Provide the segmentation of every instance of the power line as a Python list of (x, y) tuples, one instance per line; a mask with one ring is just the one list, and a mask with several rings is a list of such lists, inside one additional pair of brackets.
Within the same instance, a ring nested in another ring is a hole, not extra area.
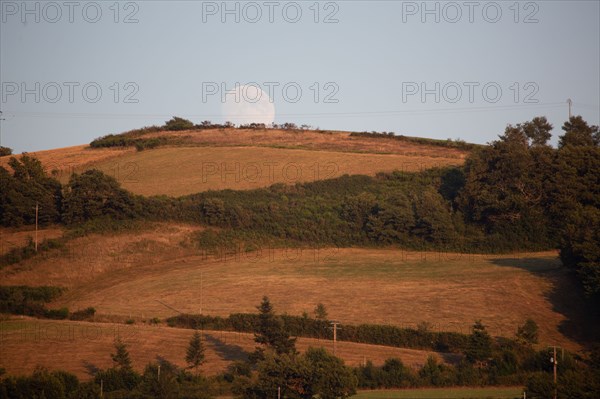
[(166, 307), (179, 313), (180, 314), (184, 314), (184, 313), (177, 309), (157, 299), (155, 299), (155, 301)]
[[(504, 105), (464, 107), (436, 108), (418, 108), (402, 110), (370, 111), (337, 112), (293, 113), (277, 113), (277, 117), (361, 117), (370, 115), (374, 116), (395, 115), (442, 113), (460, 113), (526, 109), (541, 108), (557, 108), (563, 106), (564, 102), (558, 102), (556, 103), (547, 103)], [(171, 118), (173, 114), (125, 114), (103, 113), (71, 113), (49, 112), (18, 112), (11, 112), (9, 116), (16, 118), (24, 117), (31, 118), (81, 118), (120, 119), (154, 118), (158, 119)], [(183, 114), (182, 116), (193, 118), (223, 117), (223, 114)], [(233, 114), (235, 115), (228, 115), (232, 118), (237, 118), (259, 116), (263, 116), (263, 114)], [(585, 104), (588, 108), (594, 106)]]

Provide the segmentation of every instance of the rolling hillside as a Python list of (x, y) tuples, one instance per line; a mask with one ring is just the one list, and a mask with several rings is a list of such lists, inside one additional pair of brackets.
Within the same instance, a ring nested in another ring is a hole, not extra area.
[[(119, 336), (129, 345), (134, 366), (141, 372), (147, 363), (161, 357), (185, 368), (185, 351), (192, 334), (191, 330), (148, 325), (127, 325), (111, 323), (90, 323), (21, 319), (15, 319), (0, 323), (0, 332), (3, 344), (0, 350), (1, 366), (6, 368), (11, 374), (26, 374), (32, 372), (37, 365), (52, 368), (57, 364), (84, 380), (90, 379), (94, 369), (111, 367), (112, 363), (110, 356), (114, 337)], [(452, 363), (461, 359), (459, 355), (345, 342), (338, 342), (336, 353), (350, 365), (356, 366), (370, 360), (375, 364), (380, 365), (391, 356), (401, 357), (408, 366), (417, 368), (423, 365), (428, 355), (434, 355), (442, 361)], [(245, 359), (245, 352), (252, 352), (256, 346), (253, 334), (216, 331), (204, 331), (207, 363), (200, 368), (205, 375), (213, 375), (224, 371), (232, 361)], [(302, 353), (309, 347), (324, 347), (332, 351), (332, 341), (303, 338), (298, 339), (298, 348)]]
[[(43, 163), (48, 173), (53, 173), (62, 183), (66, 183), (73, 172), (79, 173), (94, 168), (114, 177), (128, 190), (136, 194), (177, 196), (210, 190), (230, 189), (243, 190), (269, 186), (276, 183), (292, 184), (356, 174), (374, 175), (378, 172), (390, 172), (394, 170), (418, 171), (434, 167), (463, 164), (467, 151), (385, 138), (355, 137), (346, 132), (320, 132), (308, 131), (215, 129), (213, 130), (151, 133), (143, 136), (148, 138), (157, 137), (182, 138), (177, 145), (137, 152), (133, 147), (91, 148), (87, 146), (78, 146), (32, 153)], [(10, 157), (1, 157), (0, 166), (6, 166)]]
[(141, 231), (111, 235), (93, 235), (72, 240), (66, 247), (0, 270), (0, 279), (7, 285), (55, 285), (67, 287), (68, 291), (53, 303), (52, 307), (65, 306), (73, 310), (94, 306), (104, 320), (124, 320), (130, 318), (140, 321), (157, 317), (162, 319), (183, 312), (226, 316), (236, 312), (253, 312), (263, 295), (269, 295), (279, 311), (294, 315), (311, 312), (317, 302), (325, 303), (331, 316), (345, 323), (358, 324), (365, 322), (415, 327), (420, 322), (429, 322), (438, 330), (468, 333), (474, 320), (482, 319), (493, 335), (513, 337), (516, 329), (529, 316), (540, 324), (540, 343), (559, 343), (567, 348), (580, 349), (572, 324), (581, 323), (585, 316), (577, 306), (581, 300), (575, 293), (570, 297), (554, 294), (560, 288), (562, 292), (576, 285), (561, 267), (555, 252), (502, 255), (481, 255), (407, 251), (392, 249), (305, 248), (301, 249), (263, 248), (258, 251), (213, 256), (194, 248), (190, 243), (198, 227), (185, 225), (159, 224)]
[[(213, 253), (199, 248), (199, 234), (206, 231), (236, 230), (230, 226), (190, 224), (171, 221), (159, 221), (135, 220), (135, 227), (107, 233), (89, 233), (67, 240), (64, 245), (0, 269), (1, 285), (60, 286), (67, 291), (48, 305), (51, 309), (66, 307), (72, 311), (95, 307), (94, 322), (54, 322), (9, 316), (0, 322), (2, 346), (0, 366), (15, 374), (31, 372), (36, 365), (59, 366), (85, 379), (97, 368), (109, 367), (111, 344), (116, 332), (129, 328), (136, 332), (130, 348), (134, 360), (140, 367), (160, 356), (183, 366), (183, 355), (191, 330), (165, 327), (164, 319), (182, 313), (228, 316), (233, 313), (253, 313), (264, 294), (269, 296), (278, 313), (293, 315), (312, 314), (315, 304), (324, 303), (331, 318), (352, 326), (367, 323), (415, 328), (424, 321), (435, 330), (469, 334), (474, 321), (481, 319), (493, 336), (513, 338), (517, 327), (530, 317), (539, 325), (539, 350), (553, 344), (574, 351), (581, 351), (587, 329), (584, 302), (573, 276), (561, 267), (556, 251), (496, 255), (406, 251), (393, 244), (361, 248), (311, 247), (308, 241), (298, 240), (299, 248), (259, 247), (265, 242), (257, 239), (252, 252)], [(149, 133), (143, 137), (172, 137), (178, 142), (152, 149), (71, 147), (35, 153), (47, 171), (65, 184), (72, 173), (97, 168), (116, 178), (126, 190), (146, 196), (158, 195), (177, 196), (213, 190), (247, 190), (279, 183), (292, 184), (359, 174), (375, 176), (378, 172), (415, 171), (464, 163), (468, 151), (384, 137), (353, 136), (347, 132), (216, 130)], [(206, 333), (208, 352), (204, 372), (215, 375), (254, 347), (252, 335), (210, 331)], [(369, 359), (378, 364), (395, 355), (412, 367), (420, 367), (431, 352), (342, 342), (338, 353), (352, 366)], [(31, 227), (0, 229), (1, 253), (26, 244), (35, 233)], [(50, 226), (39, 230), (39, 239), (59, 237), (70, 229), (65, 226)], [(330, 342), (302, 338), (298, 347), (304, 351), (309, 345), (329, 347)], [(97, 340), (75, 334), (90, 328), (100, 332)], [(455, 364), (461, 355), (437, 354), (442, 360)], [(47, 332), (70, 335), (67, 340), (53, 339)], [(424, 187), (416, 185), (387, 187), (394, 194), (403, 187)], [(431, 201), (424, 197), (421, 204), (426, 212)], [(6, 165), (9, 157), (1, 157), (0, 165)], [(152, 326), (150, 320), (163, 320)]]

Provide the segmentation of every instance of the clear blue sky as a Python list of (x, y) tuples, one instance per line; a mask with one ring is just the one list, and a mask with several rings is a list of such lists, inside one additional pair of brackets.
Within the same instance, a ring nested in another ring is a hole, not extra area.
[(87, 2), (28, 2), (0, 0), (0, 67), (2, 124), (2, 143), (20, 153), (86, 143), (99, 136), (163, 122), (175, 114), (199, 122), (206, 119), (224, 123), (221, 96), (208, 94), (207, 87), (230, 90), (237, 84), (257, 83), (263, 91), (274, 94), (275, 121), (310, 125), (324, 129), (393, 131), (398, 134), (438, 138), (459, 138), (480, 144), (493, 140), (510, 123), (518, 123), (543, 114), (555, 125), (554, 142), (567, 115), (567, 98), (573, 99), (573, 112), (598, 125), (600, 117), (600, 1), (465, 2), (348, 1), (246, 2), (222, 2), (181, 1)]

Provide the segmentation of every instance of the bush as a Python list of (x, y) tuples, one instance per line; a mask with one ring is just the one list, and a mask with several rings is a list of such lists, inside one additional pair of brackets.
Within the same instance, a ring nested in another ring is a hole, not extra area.
[(51, 309), (47, 310), (46, 315), (46, 317), (50, 319), (61, 320), (67, 319), (69, 316), (69, 312), (68, 308), (62, 307), (64, 308), (56, 309)]
[(11, 148), (2, 146), (0, 146), (0, 157), (5, 156), (12, 155), (13, 152)]
[(88, 307), (88, 308), (74, 312), (71, 314), (70, 319), (73, 320), (79, 321), (91, 319), (94, 317), (96, 310), (92, 307)]
[(0, 396), (5, 392), (7, 398), (33, 398), (56, 399), (65, 399), (67, 394), (71, 393), (64, 384), (66, 381), (71, 389), (70, 383), (72, 379), (66, 375), (68, 373), (62, 373), (59, 375), (50, 372), (46, 369), (37, 367), (31, 376), (19, 377), (11, 377), (0, 382)]
[(97, 373), (94, 379), (95, 382), (98, 386), (102, 382), (105, 392), (122, 391), (120, 390), (131, 391), (141, 382), (141, 376), (133, 370), (129, 368), (110, 368), (105, 370), (104, 370)]
[(113, 147), (125, 147), (133, 145), (134, 139), (130, 137), (120, 135), (108, 134), (110, 135), (103, 136), (94, 140), (90, 143), (90, 147), (94, 148)]
[(46, 317), (47, 313), (43, 305), (51, 301), (62, 293), (64, 289), (57, 287), (45, 286), (39, 287), (17, 286), (0, 286), (0, 313), (8, 313), (25, 315), (42, 317)]
[(171, 120), (167, 121), (164, 126), (165, 130), (173, 131), (188, 130), (194, 129), (194, 125), (191, 121), (178, 117), (174, 116)]
[(0, 268), (9, 265), (21, 262), (34, 256), (41, 252), (59, 248), (64, 247), (64, 241), (60, 239), (44, 239), (42, 242), (38, 243), (38, 252), (35, 251), (35, 244), (32, 238), (30, 237), (26, 246), (13, 248), (6, 253), (0, 256)]
[(146, 139), (139, 139), (134, 141), (134, 144), (137, 151), (142, 151), (146, 149), (152, 149), (157, 147), (161, 145), (167, 144), (169, 142), (168, 138), (164, 137), (154, 137), (156, 138)]
[(531, 376), (527, 381), (526, 386), (527, 398), (532, 399), (543, 399), (552, 398), (554, 395), (555, 384), (554, 383), (551, 375), (547, 373), (536, 373)]

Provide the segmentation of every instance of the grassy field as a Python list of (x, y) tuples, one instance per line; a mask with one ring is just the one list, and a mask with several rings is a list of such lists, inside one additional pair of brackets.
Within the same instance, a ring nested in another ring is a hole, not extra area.
[(94, 163), (90, 165), (116, 177), (128, 191), (144, 195), (155, 195), (160, 194), (176, 196), (211, 190), (233, 189), (243, 190), (269, 186), (276, 183), (292, 184), (356, 174), (374, 175), (378, 172), (390, 172), (394, 170), (415, 171), (450, 165), (459, 165), (463, 163), (463, 159), (418, 156), (420, 157), (391, 154), (366, 154), (295, 149), (281, 149), (261, 147), (171, 147), (126, 154), (118, 158)]
[(219, 147), (243, 146), (284, 148), (357, 153), (396, 154), (410, 156), (424, 156), (448, 158), (464, 158), (468, 151), (411, 141), (403, 141), (391, 139), (351, 136), (351, 132), (337, 131), (301, 131), (272, 129), (258, 130), (236, 129), (212, 129), (208, 130), (196, 131), (159, 132), (147, 134), (142, 137), (149, 138), (162, 136), (175, 137), (182, 145), (195, 145)]
[[(35, 235), (35, 231), (28, 226), (21, 228), (0, 228), (0, 255), (4, 254), (16, 247), (22, 247), (26, 245), (30, 239), (34, 239)], [(60, 238), (63, 234), (63, 228), (59, 226), (51, 226), (49, 227), (38, 229), (38, 240), (51, 239)]]
[[(176, 314), (169, 306), (183, 312), (226, 316), (234, 312), (254, 312), (263, 295), (270, 296), (278, 312), (298, 315), (304, 312), (310, 313), (318, 302), (325, 304), (331, 317), (346, 323), (359, 324), (365, 322), (412, 326), (424, 321), (431, 323), (435, 329), (468, 332), (474, 320), (481, 319), (494, 335), (513, 336), (517, 326), (530, 316), (539, 324), (541, 343), (559, 345), (576, 350), (580, 348), (564, 328), (567, 322), (577, 325), (585, 316), (579, 308), (580, 300), (566, 293), (576, 292), (574, 283), (560, 265), (555, 253), (499, 255), (476, 255), (408, 252), (394, 249), (282, 249), (264, 248), (260, 251), (214, 257), (198, 252), (190, 243), (190, 235), (199, 230), (196, 226), (160, 224), (146, 231), (110, 236), (90, 236), (70, 242), (67, 255), (61, 249), (0, 270), (0, 280), (9, 285), (58, 285), (70, 288), (53, 306), (66, 306), (73, 311), (93, 305), (100, 314), (140, 320), (155, 317), (163, 318)], [(554, 294), (560, 286), (561, 296)]]
[[(331, 318), (348, 324), (373, 323), (412, 327), (427, 321), (437, 330), (469, 333), (474, 320), (481, 319), (493, 335), (513, 337), (517, 326), (531, 316), (540, 326), (540, 347), (551, 344), (574, 350), (581, 349), (574, 337), (585, 319), (575, 282), (562, 268), (555, 252), (494, 255), (407, 252), (398, 249), (312, 248), (295, 249), (267, 248), (254, 252), (213, 256), (197, 250), (192, 237), (203, 227), (183, 224), (150, 223), (141, 230), (77, 238), (63, 247), (0, 270), (2, 285), (56, 285), (69, 289), (51, 307), (66, 306), (72, 311), (94, 306), (101, 325), (20, 321), (2, 322), (0, 364), (11, 373), (29, 373), (37, 364), (63, 367), (85, 378), (96, 367), (110, 366), (111, 341), (124, 325), (108, 323), (133, 318), (137, 341), (132, 343), (132, 355), (139, 368), (160, 355), (181, 365), (190, 331), (145, 325), (150, 318), (165, 318), (183, 312), (226, 316), (236, 312), (254, 312), (263, 295), (269, 295), (277, 312), (298, 315), (312, 312), (317, 303), (324, 303)], [(335, 177), (345, 174), (367, 174), (395, 170), (414, 171), (437, 166), (463, 164), (465, 151), (392, 140), (351, 137), (345, 132), (328, 133), (272, 131), (216, 130), (212, 131), (168, 133), (185, 137), (185, 147), (168, 147), (137, 152), (133, 149), (91, 149), (81, 146), (35, 153), (63, 183), (71, 173), (94, 167), (116, 177), (126, 189), (143, 195), (163, 194), (175, 196), (213, 189), (247, 189), (279, 183), (294, 183)], [(207, 332), (210, 354), (206, 372), (215, 373), (253, 347), (252, 335)], [(356, 365), (369, 358), (380, 364), (386, 357), (399, 356), (406, 363), (416, 367), (424, 362), (427, 352), (344, 343), (338, 349), (348, 364)], [(33, 233), (30, 229), (1, 229), (0, 241), (2, 253), (16, 245), (23, 245)], [(49, 228), (40, 232), (40, 239), (61, 236), (61, 228)], [(300, 340), (300, 347), (330, 344), (313, 340)], [(50, 332), (36, 339), (35, 324)], [(64, 343), (52, 337), (73, 334)], [(1, 157), (0, 165), (5, 165), (9, 158)]]
[[(109, 148), (93, 149), (86, 146), (78, 146), (30, 153), (40, 159), (49, 174), (53, 173), (62, 183), (66, 183), (73, 172), (80, 173), (87, 169), (96, 168), (114, 177), (127, 189), (137, 194), (178, 196), (207, 190), (234, 189), (242, 190), (268, 186), (277, 183), (292, 184), (337, 177), (346, 174), (360, 174), (373, 175), (378, 172), (395, 170), (414, 171), (450, 165), (462, 165), (467, 152), (455, 149), (393, 140), (358, 137), (352, 137), (346, 132), (325, 133), (309, 132), (228, 130), (224, 129), (189, 132), (165, 132), (149, 134), (148, 137), (167, 135), (185, 138), (181, 146), (160, 148), (138, 152), (133, 148)], [(7, 166), (10, 157), (0, 157), (0, 166)]]
[[(94, 162), (115, 158), (128, 153), (135, 152), (135, 148), (112, 148), (92, 149), (87, 145), (79, 145), (75, 146), (34, 152), (27, 154), (37, 158), (42, 162), (47, 173), (52, 175), (55, 170), (54, 175), (59, 178), (68, 180), (68, 178), (73, 171), (79, 171), (84, 169)], [(7, 168), (11, 156), (0, 157), (0, 166)], [(18, 158), (21, 155), (14, 155)]]
[(522, 398), (523, 389), (520, 387), (496, 387), (494, 388), (453, 388), (431, 389), (386, 390), (362, 391), (352, 398), (359, 399), (469, 399), (507, 399)]
[[(112, 367), (110, 354), (114, 352), (113, 341), (118, 335), (128, 345), (134, 367), (141, 372), (148, 362), (155, 361), (159, 356), (185, 368), (185, 352), (192, 334), (191, 330), (170, 328), (163, 325), (102, 323), (16, 319), (0, 321), (0, 367), (4, 367), (11, 374), (28, 374), (38, 365), (44, 366), (50, 369), (60, 368), (72, 372), (82, 379), (89, 379), (94, 369)], [(246, 353), (254, 351), (255, 345), (252, 334), (215, 331), (205, 331), (206, 362), (201, 368), (203, 373), (211, 375), (224, 371), (232, 361), (245, 359)], [(389, 357), (400, 357), (406, 365), (417, 368), (423, 366), (428, 355), (436, 355), (440, 361), (458, 361), (458, 356), (447, 354), (440, 355), (433, 352), (343, 342), (338, 342), (336, 353), (349, 365), (356, 366), (370, 360), (377, 365), (381, 365)], [(300, 338), (297, 343), (297, 347), (301, 353), (309, 347), (323, 347), (332, 351), (332, 341)]]

